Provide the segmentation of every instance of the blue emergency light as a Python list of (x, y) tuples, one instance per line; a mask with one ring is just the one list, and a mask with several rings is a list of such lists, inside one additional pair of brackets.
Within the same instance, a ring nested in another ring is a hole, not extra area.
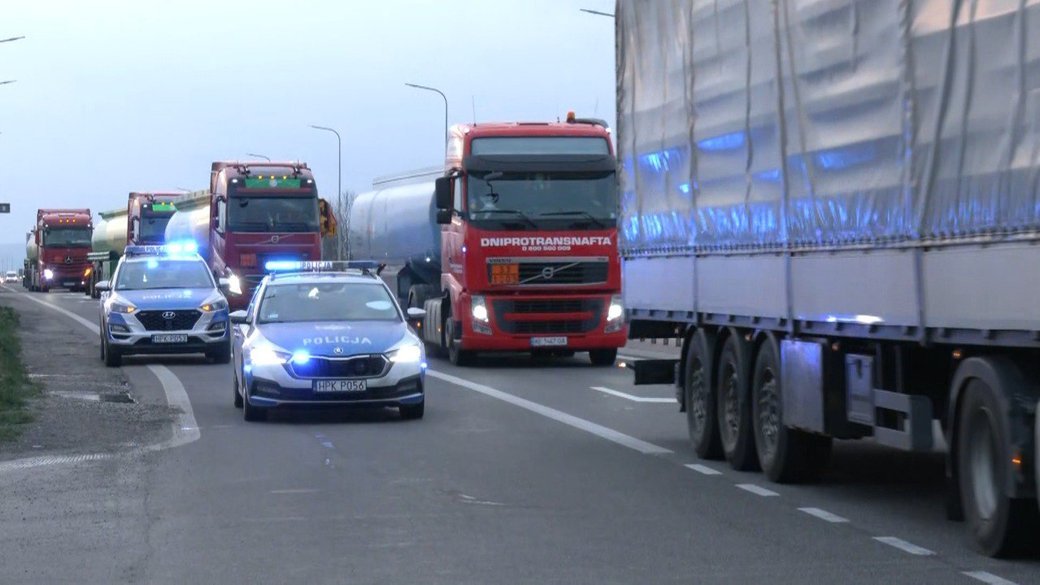
[(266, 262), (264, 266), (266, 271), (270, 273), (282, 273), (291, 272), (295, 273), (310, 272), (334, 272), (359, 271), (365, 274), (378, 273), (382, 270), (383, 265), (375, 261), (304, 261), (282, 260), (272, 260)]
[(124, 255), (129, 257), (136, 256), (154, 256), (195, 255), (198, 251), (198, 247), (196, 243), (192, 241), (176, 242), (163, 245), (127, 245), (124, 251)]

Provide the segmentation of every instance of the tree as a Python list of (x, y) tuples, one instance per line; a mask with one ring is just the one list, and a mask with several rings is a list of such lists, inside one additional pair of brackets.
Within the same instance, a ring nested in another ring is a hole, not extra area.
[(324, 238), (322, 242), (322, 259), (346, 259), (350, 258), (347, 236), (350, 223), (350, 208), (357, 194), (346, 189), (341, 196), (329, 202), (338, 224), (335, 236)]

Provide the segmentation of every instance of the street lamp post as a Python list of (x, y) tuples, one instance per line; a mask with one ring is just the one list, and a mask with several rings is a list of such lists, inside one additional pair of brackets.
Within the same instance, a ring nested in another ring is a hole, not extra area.
[(580, 8), (579, 10), (590, 14), (602, 16), (606, 17), (615, 18), (615, 14), (594, 10), (590, 9)]
[[(337, 183), (337, 210), (342, 217), (343, 212), (342, 187), (342, 162), (341, 139), (339, 132), (332, 128), (323, 126), (311, 125), (313, 129), (325, 131), (335, 134), (337, 141), (338, 182)], [(343, 260), (343, 240), (342, 229), (337, 230), (337, 260)]]
[(256, 158), (261, 158), (269, 162), (271, 161), (270, 157), (267, 156), (262, 154), (251, 153), (247, 153), (247, 157), (248, 156)]
[(413, 88), (434, 92), (440, 95), (444, 102), (444, 127), (445, 145), (446, 149), (449, 140), (448, 127), (448, 101), (446, 95), (439, 89), (427, 86), (410, 83), (405, 83), (406, 86)]
[(18, 36), (16, 37), (12, 37), (4, 39), (0, 39), (0, 43), (6, 42), (10, 42), (20, 40), (26, 38), (23, 36)]
[(3, 80), (5, 81), (0, 81), (0, 85), (4, 85), (14, 83), (18, 80)]

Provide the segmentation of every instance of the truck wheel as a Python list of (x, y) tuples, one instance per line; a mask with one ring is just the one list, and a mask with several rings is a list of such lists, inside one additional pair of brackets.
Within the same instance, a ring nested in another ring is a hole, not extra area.
[(449, 311), (449, 315), (444, 328), (445, 340), (450, 363), (457, 366), (465, 366), (469, 365), (473, 362), (474, 356), (473, 352), (467, 351), (460, 348), (454, 334), (455, 323), (453, 311)]
[(684, 375), (684, 399), (689, 437), (692, 445), (698, 456), (705, 459), (720, 459), (723, 453), (719, 435), (716, 399), (716, 395), (711, 383), (711, 352), (707, 335), (702, 331), (697, 331), (691, 339), (687, 351)]
[(748, 380), (749, 374), (748, 370), (749, 350), (748, 345), (737, 332), (727, 338), (717, 364), (717, 413), (720, 437), (723, 453), (733, 469), (744, 471), (757, 469), (758, 463), (755, 448)]
[(589, 353), (589, 357), (593, 366), (601, 367), (612, 366), (615, 364), (618, 352), (616, 348), (607, 349), (591, 350)]
[[(266, 420), (268, 415), (267, 409), (252, 406), (247, 398), (243, 395), (243, 417), (246, 422), (257, 422)], [(247, 391), (244, 387), (243, 391)]]
[(119, 349), (112, 347), (110, 343), (106, 340), (103, 341), (103, 349), (102, 347), (104, 363), (108, 367), (120, 367), (122, 362), (122, 356)]
[(818, 436), (786, 427), (783, 422), (783, 399), (779, 353), (774, 339), (770, 338), (760, 347), (752, 377), (752, 410), (756, 449), (760, 465), (768, 478), (775, 482), (783, 483), (804, 481), (814, 479), (825, 466), (829, 455), (831, 442), (829, 437)]
[(973, 543), (979, 551), (990, 556), (1001, 557), (1020, 551), (1030, 540), (1030, 524), (1036, 515), (1035, 503), (1027, 500), (1010, 498), (1006, 492), (1006, 481), (1011, 474), (1009, 458), (1009, 433), (999, 398), (988, 382), (974, 377), (965, 388), (958, 417), (958, 439), (956, 443), (959, 483), (964, 513)]

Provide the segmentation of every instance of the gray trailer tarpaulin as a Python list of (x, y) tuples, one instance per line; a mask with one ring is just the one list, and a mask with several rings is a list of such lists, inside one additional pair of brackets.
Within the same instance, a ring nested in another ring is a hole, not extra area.
[(1040, 0), (620, 0), (617, 5), (619, 151), (621, 163), (622, 248), (626, 255), (885, 244), (997, 237), (1040, 229)]

